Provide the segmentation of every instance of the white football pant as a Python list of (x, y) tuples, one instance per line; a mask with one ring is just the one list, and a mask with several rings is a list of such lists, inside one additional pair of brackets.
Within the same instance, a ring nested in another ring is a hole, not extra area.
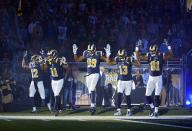
[(64, 80), (65, 79), (61, 79), (59, 80), (52, 80), (51, 82), (52, 88), (54, 95), (55, 96), (59, 96), (60, 93), (63, 86)]
[(99, 79), (99, 73), (94, 73), (96, 74), (91, 74), (87, 76), (86, 77), (86, 85), (88, 88), (89, 93), (90, 95), (91, 91), (95, 91), (96, 86)]
[(151, 96), (155, 88), (155, 95), (160, 95), (163, 85), (162, 87), (162, 75), (160, 76), (149, 76), (149, 78), (146, 89), (146, 94), (144, 95), (149, 96)]
[(121, 93), (125, 92), (126, 97), (127, 96), (131, 94), (131, 90), (134, 89), (135, 89), (135, 84), (132, 80), (128, 81), (126, 81), (118, 80), (117, 85), (117, 93)]
[[(45, 93), (43, 81), (40, 81), (36, 82), (36, 85), (38, 89), (38, 91), (40, 95), (41, 99), (45, 99)], [(34, 81), (31, 81), (30, 87), (29, 90), (29, 97), (34, 97), (34, 96), (36, 92), (35, 84)]]

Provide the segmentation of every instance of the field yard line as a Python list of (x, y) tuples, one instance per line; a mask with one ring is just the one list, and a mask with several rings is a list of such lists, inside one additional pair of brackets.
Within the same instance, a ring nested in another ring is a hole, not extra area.
[(83, 120), (81, 121), (90, 120), (113, 120), (117, 119), (126, 120), (149, 120), (153, 119), (164, 120), (174, 120), (178, 119), (182, 120), (187, 119), (191, 119), (192, 121), (192, 117), (191, 115), (189, 116), (160, 116), (157, 118), (152, 118), (148, 116), (133, 116), (129, 117), (125, 116), (56, 116), (58, 117), (52, 116), (10, 116), (0, 115), (0, 119), (14, 119), (18, 120), (19, 119), (24, 120), (22, 119), (30, 120), (28, 119), (33, 120)]
[(144, 124), (153, 125), (161, 126), (172, 127), (179, 128), (188, 129), (192, 129), (192, 127), (182, 126), (173, 125), (169, 124), (164, 124), (149, 122), (138, 121), (132, 120), (128, 120), (116, 119), (117, 121), (121, 121), (125, 122), (134, 123)]

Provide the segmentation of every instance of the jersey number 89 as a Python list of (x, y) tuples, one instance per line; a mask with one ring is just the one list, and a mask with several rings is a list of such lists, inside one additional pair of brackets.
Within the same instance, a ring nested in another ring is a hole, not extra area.
[(97, 60), (95, 59), (87, 59), (87, 63), (89, 67), (94, 68), (96, 67)]

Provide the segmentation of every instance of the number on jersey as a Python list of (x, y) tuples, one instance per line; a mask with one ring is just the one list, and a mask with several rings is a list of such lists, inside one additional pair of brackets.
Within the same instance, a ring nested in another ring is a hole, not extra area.
[(52, 77), (58, 77), (58, 73), (56, 68), (49, 68), (51, 69), (51, 73)]
[(128, 73), (128, 66), (124, 66), (126, 65), (122, 66), (119, 66), (121, 76), (122, 75), (127, 75)]
[(32, 77), (33, 78), (38, 78), (38, 70), (36, 69), (31, 69)]
[(159, 65), (159, 61), (151, 61), (150, 66), (151, 64), (151, 71), (159, 71), (160, 70)]
[(92, 59), (88, 58), (87, 61), (88, 67), (95, 68), (97, 63), (97, 60), (96, 59)]

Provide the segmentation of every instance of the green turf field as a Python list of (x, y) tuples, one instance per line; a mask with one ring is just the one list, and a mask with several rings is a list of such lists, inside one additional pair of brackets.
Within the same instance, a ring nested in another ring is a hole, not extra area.
[[(36, 113), (31, 113), (31, 108), (26, 108), (28, 107), (21, 109), (17, 109), (15, 112), (14, 110), (10, 112), (4, 113), (6, 112), (0, 112), (0, 115), (52, 115), (47, 109), (47, 108), (42, 107), (38, 108), (38, 112)], [(175, 107), (172, 107), (168, 108), (160, 108), (159, 111), (160, 115), (192, 115), (192, 112), (188, 110), (190, 109), (184, 108)], [(70, 115), (70, 116), (73, 115), (77, 116), (90, 115), (89, 108), (86, 106), (84, 106), (79, 109), (75, 110), (65, 110), (60, 114), (61, 116)], [(114, 114), (115, 110), (115, 108), (111, 107), (97, 107), (96, 115), (101, 116), (112, 116)], [(141, 109), (138, 107), (134, 107), (132, 108), (133, 112), (133, 115), (136, 116), (141, 116), (145, 115), (147, 116), (149, 112), (150, 111), (145, 109)], [(123, 115), (126, 115), (126, 109), (124, 108), (122, 108), (122, 111)]]
[[(105, 118), (113, 116), (114, 108), (108, 108), (98, 107), (97, 109), (96, 116), (90, 116), (90, 113), (88, 111), (88, 107), (82, 107), (79, 109), (74, 111), (70, 110), (65, 110), (59, 115), (61, 116), (56, 117), (52, 114), (48, 112), (46, 108), (39, 108), (38, 112), (34, 114), (29, 112), (32, 110), (29, 108), (25, 108), (21, 110), (14, 111), (7, 113), (0, 113), (0, 131), (33, 131), (37, 130), (46, 131), (58, 131), (56, 130), (65, 131), (126, 131), (128, 130), (133, 131), (138, 130), (147, 131), (151, 130), (160, 131), (166, 130), (175, 131), (188, 130), (192, 130), (192, 117), (189, 119), (146, 119), (131, 120), (128, 118), (124, 117), (124, 119), (107, 119)], [(161, 116), (192, 116), (192, 112), (185, 108), (179, 108), (161, 108), (160, 111)], [(133, 117), (144, 117), (142, 116), (148, 117), (148, 110), (141, 110), (137, 107), (134, 107), (134, 112)], [(1, 116), (21, 116), (22, 119), (2, 119)], [(23, 120), (22, 116), (25, 117), (25, 116), (34, 117), (38, 117), (37, 121), (31, 118)], [(68, 117), (72, 118), (79, 117), (75, 120), (70, 120), (66, 119), (60, 120), (54, 118), (66, 118)], [(86, 116), (93, 119), (82, 119), (78, 116)], [(125, 115), (127, 109), (123, 109), (124, 115)], [(98, 115), (101, 119), (95, 119)], [(50, 117), (52, 119), (46, 119)]]
[[(49, 121), (29, 120), (24, 120), (26, 121), (21, 120), (7, 121), (2, 121), (1, 119), (0, 124), (0, 130), (3, 131), (16, 131), (14, 130), (21, 131), (35, 131), (39, 130), (44, 131), (124, 131), (131, 130), (129, 131), (139, 130), (143, 130), (141, 131), (147, 130), (149, 131), (149, 129), (157, 131), (169, 130), (174, 131), (181, 131), (181, 130), (181, 128), (174, 127), (170, 127), (154, 125), (149, 125), (137, 123), (122, 122), (114, 121), (107, 122), (105, 121)], [(188, 129), (182, 129), (183, 130), (190, 130)]]

